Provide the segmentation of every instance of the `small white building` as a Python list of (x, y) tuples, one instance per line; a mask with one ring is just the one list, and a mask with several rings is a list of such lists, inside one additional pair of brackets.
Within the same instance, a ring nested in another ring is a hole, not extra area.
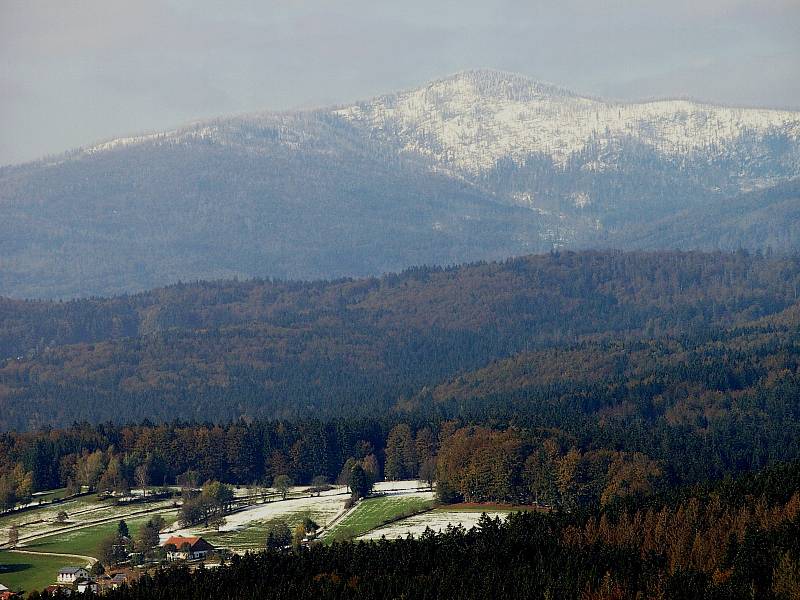
[(65, 567), (59, 570), (57, 578), (57, 582), (61, 584), (65, 583), (70, 584), (74, 583), (77, 579), (88, 579), (90, 575), (89, 571), (82, 567)]

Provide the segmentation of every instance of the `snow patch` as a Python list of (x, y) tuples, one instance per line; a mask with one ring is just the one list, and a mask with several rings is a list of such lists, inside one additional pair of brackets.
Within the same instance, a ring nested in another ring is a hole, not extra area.
[[(533, 153), (551, 156), (556, 164), (563, 165), (574, 154), (593, 144), (613, 148), (613, 141), (628, 137), (648, 145), (665, 154), (676, 156), (701, 151), (717, 151), (726, 144), (750, 132), (785, 135), (796, 141), (800, 136), (800, 112), (724, 107), (684, 100), (668, 100), (638, 103), (617, 103), (579, 96), (511, 74), (488, 72), (469, 72), (440, 80), (418, 89), (380, 97), (336, 110), (337, 115), (370, 128), (375, 135), (397, 139), (404, 150), (421, 154), (474, 175), (492, 169), (499, 160), (509, 158), (520, 164)], [(600, 163), (591, 165), (592, 170), (603, 170), (605, 166)]]

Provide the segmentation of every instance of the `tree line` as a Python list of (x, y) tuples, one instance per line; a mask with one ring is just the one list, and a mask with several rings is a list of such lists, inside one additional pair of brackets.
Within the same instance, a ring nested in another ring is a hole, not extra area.
[[(681, 488), (621, 505), (574, 511), (512, 513), (505, 521), (484, 516), (473, 530), (451, 527), (439, 534), (428, 531), (417, 538), (296, 546), (282, 545), (266, 552), (236, 556), (219, 568), (191, 570), (184, 566), (166, 568), (108, 594), (112, 600), (165, 599), (180, 594), (194, 598), (380, 598), (391, 597), (484, 599), (489, 598), (632, 600), (639, 598), (730, 600), (745, 598), (793, 600), (800, 592), (800, 463), (794, 462), (709, 485)], [(35, 593), (34, 600), (49, 596)]]
[(177, 485), (189, 491), (183, 500), (186, 523), (215, 523), (222, 519), (232, 498), (224, 484), (274, 486), (283, 496), (291, 485), (311, 485), (317, 490), (331, 483), (350, 484), (354, 467), (364, 473), (358, 496), (367, 495), (370, 484), (383, 479), (419, 479), (435, 485), (441, 502), (500, 502), (512, 504), (537, 504), (567, 509), (610, 505), (628, 498), (646, 497), (665, 489), (756, 469), (775, 461), (797, 458), (797, 446), (787, 441), (790, 424), (760, 431), (767, 443), (751, 437), (752, 446), (742, 448), (752, 431), (734, 429), (709, 439), (709, 428), (697, 430), (660, 425), (651, 430), (621, 428), (611, 436), (608, 423), (582, 428), (566, 420), (560, 428), (518, 418), (503, 420), (486, 414), (480, 424), (462, 419), (401, 415), (379, 419), (320, 421), (256, 421), (220, 425), (180, 423), (130, 426), (77, 424), (68, 429), (0, 434), (0, 478), (4, 510), (29, 500), (35, 491), (65, 487), (67, 494), (89, 491), (126, 493), (131, 489)]

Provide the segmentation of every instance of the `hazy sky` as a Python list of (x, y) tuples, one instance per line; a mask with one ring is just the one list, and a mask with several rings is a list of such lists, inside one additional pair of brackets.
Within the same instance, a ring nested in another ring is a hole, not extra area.
[(527, 0), (423, 0), (250, 1), (164, 0), (0, 0), (0, 164), (19, 162), (113, 136), (169, 127), (197, 118), (262, 109), (286, 109), (344, 102), (412, 86), (464, 69), (485, 67), (515, 71), (584, 93), (622, 99), (662, 96), (688, 96), (734, 104), (800, 108), (800, 0)]

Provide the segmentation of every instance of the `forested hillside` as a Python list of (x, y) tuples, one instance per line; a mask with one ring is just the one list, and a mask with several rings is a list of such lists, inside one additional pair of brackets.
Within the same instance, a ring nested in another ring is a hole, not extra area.
[[(306, 283), (256, 280), (182, 284), (132, 296), (64, 302), (3, 301), (0, 334), (5, 361), (0, 369), (0, 423), (7, 432), (0, 434), (0, 510), (29, 502), (37, 490), (65, 487), (69, 491), (123, 492), (131, 488), (217, 481), (262, 487), (285, 477), (297, 484), (343, 481), (360, 469), (365, 481), (419, 478), (435, 483), (438, 502), (532, 505), (548, 514), (517, 515), (504, 525), (485, 521), (476, 532), (450, 531), (394, 544), (315, 546), (303, 551), (245, 557), (218, 571), (193, 575), (174, 568), (117, 593), (120, 598), (169, 597), (177, 588), (238, 590), (336, 597), (382, 597), (389, 590), (430, 591), (432, 597), (489, 597), (484, 575), (464, 586), (447, 572), (476, 560), (485, 573), (514, 574), (506, 596), (603, 598), (739, 598), (747, 589), (758, 598), (787, 600), (798, 590), (798, 461), (800, 447), (800, 259), (735, 253), (671, 253), (565, 252), (450, 268), (420, 268), (381, 278)], [(383, 563), (403, 562), (403, 570), (386, 571)]]
[(761, 189), (742, 194), (709, 200), (701, 205), (679, 211), (672, 215), (649, 221), (638, 227), (631, 227), (619, 232), (618, 239), (611, 241), (619, 246), (647, 249), (663, 247), (688, 248), (715, 248), (725, 250), (734, 250), (745, 247), (785, 249), (798, 247), (800, 243), (800, 229), (797, 225), (800, 214), (800, 182), (796, 180), (766, 189)]
[(448, 265), (480, 260), (497, 260), (560, 248), (756, 250), (790, 253), (798, 251), (797, 176), (800, 169), (800, 112), (734, 108), (684, 101), (621, 103), (586, 97), (515, 74), (473, 70), (441, 79), (422, 87), (345, 106), (290, 113), (262, 113), (209, 120), (166, 131), (111, 140), (28, 164), (0, 167), (0, 294), (16, 298), (66, 298), (138, 292), (182, 280), (263, 277), (302, 279), (374, 276), (418, 265)]
[(793, 600), (800, 592), (800, 496), (798, 492), (798, 463), (709, 486), (684, 489), (627, 506), (570, 513), (516, 513), (503, 523), (485, 517), (473, 531), (454, 528), (440, 534), (426, 533), (420, 539), (316, 545), (293, 552), (275, 551), (234, 557), (228, 566), (191, 572), (185, 565), (166, 570), (109, 593), (110, 600), (173, 598), (177, 591), (193, 598), (383, 598), (390, 597), (492, 599), (497, 597), (535, 599), (631, 600), (642, 598), (732, 600), (736, 599)]
[[(307, 283), (257, 281), (184, 284), (129, 297), (51, 303), (4, 300), (0, 322), (0, 347), (7, 358), (0, 370), (0, 428), (28, 428), (69, 423), (75, 420), (226, 420), (245, 417), (364, 415), (410, 400), (456, 376), (522, 352), (559, 348), (561, 352), (594, 352), (590, 346), (575, 350), (576, 344), (623, 342), (632, 362), (650, 342), (669, 368), (695, 353), (715, 355), (707, 341), (739, 335), (734, 328), (785, 310), (797, 302), (800, 285), (800, 261), (796, 258), (769, 258), (745, 254), (583, 252), (550, 254), (450, 269), (422, 268), (376, 279)], [(750, 386), (764, 372), (748, 372), (741, 385)], [(727, 383), (708, 380), (704, 383), (724, 394)], [(769, 355), (779, 338), (764, 347)]]
[(539, 234), (551, 219), (521, 208), (501, 204), (474, 186), (432, 171), (424, 164), (363, 138), (351, 125), (325, 115), (307, 114), (219, 124), (215, 129), (225, 140), (203, 136), (203, 131), (193, 131), (179, 142), (167, 140), (71, 156), (63, 160), (0, 169), (0, 290), (13, 297), (64, 298), (139, 291), (188, 279), (265, 276), (309, 279), (380, 274), (419, 264), (450, 264), (481, 259), (498, 259), (551, 247)]

